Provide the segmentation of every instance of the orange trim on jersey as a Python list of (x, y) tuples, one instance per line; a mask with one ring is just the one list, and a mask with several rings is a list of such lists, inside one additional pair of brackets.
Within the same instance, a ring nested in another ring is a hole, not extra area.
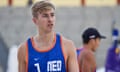
[(60, 35), (60, 42), (62, 50), (62, 51), (64, 58), (66, 66), (66, 71), (68, 72), (68, 68), (67, 59), (67, 55), (65, 53), (62, 41), (62, 37)]
[(53, 47), (54, 49), (54, 47), (56, 43), (56, 34), (54, 34), (54, 43), (50, 45), (50, 47), (46, 50), (40, 50), (40, 48), (36, 46), (35, 42), (34, 41), (33, 36), (31, 39), (32, 45), (35, 50), (39, 52), (47, 52), (51, 50)]
[(26, 62), (26, 72), (28, 72), (28, 43), (26, 41), (26, 60), (25, 58)]

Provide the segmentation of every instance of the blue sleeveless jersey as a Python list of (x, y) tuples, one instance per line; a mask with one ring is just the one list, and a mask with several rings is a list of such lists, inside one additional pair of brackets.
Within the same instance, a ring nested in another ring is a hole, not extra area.
[(62, 50), (61, 44), (60, 35), (56, 34), (56, 42), (54, 46), (49, 51), (45, 52), (40, 52), (35, 50), (35, 48), (33, 48), (32, 41), (31, 39), (28, 39), (28, 70), (26, 71), (31, 72), (66, 72), (66, 66), (64, 56)]

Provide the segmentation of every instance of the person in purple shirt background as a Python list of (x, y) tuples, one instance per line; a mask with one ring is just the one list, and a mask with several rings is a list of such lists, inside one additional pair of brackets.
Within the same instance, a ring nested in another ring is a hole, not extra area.
[(120, 39), (118, 39), (119, 35), (119, 33), (118, 29), (113, 29), (112, 36), (113, 34), (113, 41), (111, 46), (108, 50), (106, 60), (105, 68), (105, 72), (120, 72)]

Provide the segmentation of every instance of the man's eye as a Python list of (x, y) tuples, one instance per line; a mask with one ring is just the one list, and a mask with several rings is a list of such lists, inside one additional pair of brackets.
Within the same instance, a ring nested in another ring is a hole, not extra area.
[(54, 15), (55, 17), (54, 13), (51, 13), (52, 18)]
[(54, 15), (55, 14), (50, 15), (53, 17)]

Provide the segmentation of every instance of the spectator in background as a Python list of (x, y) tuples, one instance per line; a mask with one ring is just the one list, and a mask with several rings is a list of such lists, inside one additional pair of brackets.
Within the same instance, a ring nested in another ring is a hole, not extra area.
[(96, 63), (94, 53), (99, 45), (100, 44), (100, 40), (106, 37), (104, 36), (103, 36), (96, 30), (98, 29), (93, 28), (89, 28), (85, 30), (82, 35), (83, 43), (83, 48), (79, 49), (77, 49), (78, 60), (80, 72), (96, 72)]
[(33, 0), (28, 0), (28, 6), (31, 6), (33, 4)]
[(119, 33), (118, 29), (114, 28), (112, 32), (112, 37), (113, 35), (112, 39), (113, 41), (111, 46), (108, 50), (106, 60), (105, 68), (106, 72), (120, 72), (120, 39), (118, 39), (119, 35)]

